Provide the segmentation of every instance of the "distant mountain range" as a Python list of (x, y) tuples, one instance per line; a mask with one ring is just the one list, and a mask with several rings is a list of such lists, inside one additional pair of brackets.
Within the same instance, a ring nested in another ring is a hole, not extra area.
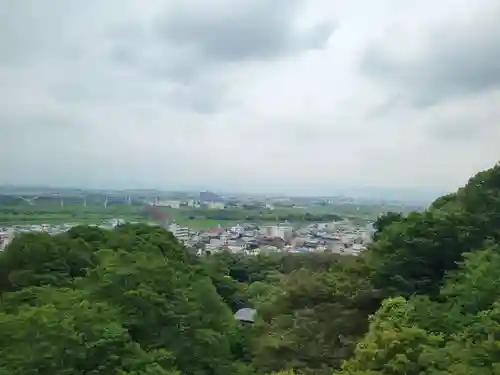
[[(429, 188), (394, 188), (372, 187), (356, 187), (342, 187), (336, 188), (326, 194), (319, 194), (314, 196), (329, 199), (351, 198), (361, 202), (385, 201), (410, 203), (417, 204), (429, 204), (438, 197), (448, 193), (448, 192), (441, 190)], [(100, 189), (78, 188), (69, 188), (49, 186), (26, 186), (4, 185), (0, 187), (0, 194), (9, 194), (28, 195), (46, 193), (73, 193), (77, 194), (88, 193), (115, 194), (158, 196), (169, 195), (175, 192), (156, 189)], [(265, 198), (263, 197), (286, 197), (288, 195), (240, 193), (224, 193), (224, 195)], [(303, 194), (302, 197), (314, 198), (313, 194)], [(218, 197), (215, 193), (202, 192), (202, 195), (211, 194)], [(195, 192), (190, 191), (185, 194), (192, 194)], [(184, 193), (178, 191), (176, 195)]]
[(336, 195), (354, 198), (359, 200), (396, 201), (411, 203), (422, 203), (429, 204), (437, 198), (448, 193), (447, 191), (429, 188), (425, 189), (419, 188), (391, 188), (369, 187), (354, 187), (350, 188), (345, 188), (336, 190)]

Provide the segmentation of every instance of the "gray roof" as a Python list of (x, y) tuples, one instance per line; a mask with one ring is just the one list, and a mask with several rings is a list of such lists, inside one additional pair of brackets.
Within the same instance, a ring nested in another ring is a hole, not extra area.
[(255, 321), (256, 313), (257, 313), (255, 309), (247, 308), (243, 308), (239, 310), (234, 314), (235, 319), (243, 322), (247, 322), (252, 323)]

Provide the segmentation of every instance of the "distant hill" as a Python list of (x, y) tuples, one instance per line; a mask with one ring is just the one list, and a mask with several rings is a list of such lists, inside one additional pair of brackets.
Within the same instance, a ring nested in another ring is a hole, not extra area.
[(220, 202), (224, 200), (217, 194), (212, 192), (206, 191), (202, 192), (200, 192), (199, 197), (200, 201), (205, 202)]
[(450, 192), (437, 189), (427, 188), (402, 188), (368, 187), (359, 186), (361, 187), (348, 187), (336, 189), (333, 193), (334, 195), (348, 197), (360, 200), (379, 201), (393, 201), (402, 202), (410, 204), (423, 204), (427, 205), (433, 202), (437, 198)]

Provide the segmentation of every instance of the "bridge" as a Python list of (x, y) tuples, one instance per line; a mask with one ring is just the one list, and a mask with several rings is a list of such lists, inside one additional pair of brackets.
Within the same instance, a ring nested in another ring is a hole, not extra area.
[(87, 207), (90, 202), (101, 205), (106, 209), (110, 203), (127, 205), (138, 204), (142, 204), (146, 201), (135, 198), (130, 195), (122, 196), (103, 194), (97, 194), (92, 192), (88, 194), (78, 194), (70, 193), (72, 194), (51, 191), (49, 192), (20, 193), (18, 192), (0, 192), (0, 200), (2, 201), (15, 199), (20, 200), (31, 206), (36, 206), (39, 200), (53, 200), (58, 201), (58, 203), (62, 208), (68, 200), (73, 203), (79, 202), (83, 207)]

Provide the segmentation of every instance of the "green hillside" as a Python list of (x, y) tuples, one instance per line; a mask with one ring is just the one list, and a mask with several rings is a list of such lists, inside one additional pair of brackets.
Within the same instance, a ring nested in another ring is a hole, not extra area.
[[(224, 253), (200, 259), (188, 253), (170, 233), (161, 228), (127, 224), (110, 231), (82, 225), (56, 237), (41, 233), (19, 235), (0, 255), (0, 375), (265, 375), (272, 374), (403, 375), (500, 374), (500, 164), (471, 178), (467, 185), (453, 194), (437, 199), (426, 211), (407, 214), (389, 213), (376, 221), (377, 231), (373, 245), (360, 258), (330, 254), (246, 256)], [(253, 325), (238, 323), (232, 314), (241, 307), (255, 307), (259, 317)]]

